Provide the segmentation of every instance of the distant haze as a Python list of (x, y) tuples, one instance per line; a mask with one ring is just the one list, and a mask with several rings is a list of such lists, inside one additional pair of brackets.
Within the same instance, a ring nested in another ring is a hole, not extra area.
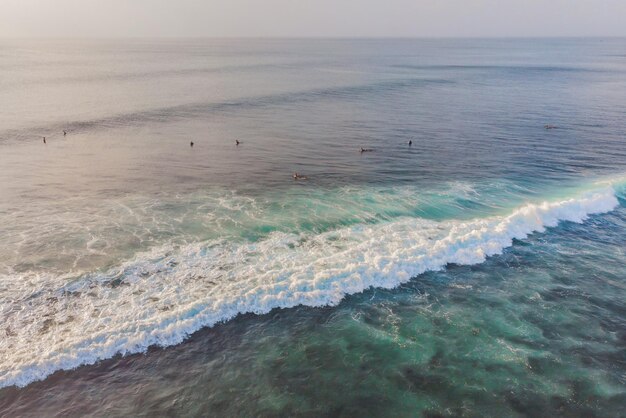
[(561, 36), (626, 36), (626, 0), (0, 0), (0, 37), (350, 37), (490, 37), (499, 36), (522, 37)]

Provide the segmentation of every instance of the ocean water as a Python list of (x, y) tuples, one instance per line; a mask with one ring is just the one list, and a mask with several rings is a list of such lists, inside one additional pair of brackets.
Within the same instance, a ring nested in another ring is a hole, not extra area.
[[(553, 416), (621, 417), (626, 408), (626, 39), (439, 40), (238, 40), (0, 41), (0, 415), (5, 416)], [(294, 171), (308, 179), (293, 180)]]

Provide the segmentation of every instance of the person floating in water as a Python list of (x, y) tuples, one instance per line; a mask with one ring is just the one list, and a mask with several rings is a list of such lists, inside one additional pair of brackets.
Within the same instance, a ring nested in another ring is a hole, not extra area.
[(241, 142), (239, 140), (235, 140), (236, 146), (240, 145)]
[(63, 135), (66, 136), (67, 134), (67, 133), (64, 129), (63, 131)]
[(368, 152), (372, 152), (374, 150), (370, 148), (362, 148), (361, 146), (360, 151), (360, 153)]
[(409, 146), (412, 146), (412, 140), (409, 140), (408, 143)]
[(194, 146), (194, 142), (192, 140), (190, 143), (190, 147), (193, 147)]
[(300, 173), (294, 172), (293, 176), (294, 180), (307, 180), (307, 177), (299, 174)]

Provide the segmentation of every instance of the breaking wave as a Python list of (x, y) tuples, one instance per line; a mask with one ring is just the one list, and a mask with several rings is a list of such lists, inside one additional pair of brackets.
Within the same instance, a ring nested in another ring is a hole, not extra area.
[[(450, 263), (466, 265), (476, 264), (512, 245), (512, 241), (555, 226), (561, 221), (582, 222), (591, 215), (609, 212), (619, 205), (615, 191), (611, 185), (599, 185), (594, 189), (564, 200), (524, 205), (506, 215), (468, 220), (438, 221), (406, 216), (374, 225), (358, 224), (321, 233), (310, 231), (298, 233), (273, 232), (257, 242), (217, 240), (180, 246), (166, 245), (141, 254), (110, 270), (62, 278), (66, 286), (58, 287), (59, 278), (40, 273), (0, 275), (0, 288), (9, 296), (0, 305), (0, 317), (6, 326), (5, 335), (0, 341), (0, 386), (24, 386), (62, 369), (70, 369), (114, 356), (143, 352), (151, 345), (167, 346), (177, 344), (199, 329), (225, 321), (243, 313), (263, 314), (275, 309), (304, 305), (313, 307), (338, 304), (346, 295), (357, 293), (372, 287), (393, 288), (427, 271), (440, 270)], [(16, 289), (7, 290), (15, 283), (24, 284)]]

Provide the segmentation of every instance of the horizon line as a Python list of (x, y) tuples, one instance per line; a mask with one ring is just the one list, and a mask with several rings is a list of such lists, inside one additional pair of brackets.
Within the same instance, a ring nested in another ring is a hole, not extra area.
[(390, 36), (386, 35), (376, 36), (316, 36), (227, 36), (196, 36), (192, 35), (178, 36), (140, 35), (135, 35), (131, 36), (5, 36), (0, 36), (0, 40), (183, 40), (195, 39), (246, 40), (395, 40), (425, 40), (452, 39), (456, 40), (467, 39), (485, 40), (528, 39), (625, 39), (626, 35), (549, 35), (545, 36), (537, 35), (525, 35), (521, 36), (501, 35), (494, 36), (490, 35), (482, 36)]

